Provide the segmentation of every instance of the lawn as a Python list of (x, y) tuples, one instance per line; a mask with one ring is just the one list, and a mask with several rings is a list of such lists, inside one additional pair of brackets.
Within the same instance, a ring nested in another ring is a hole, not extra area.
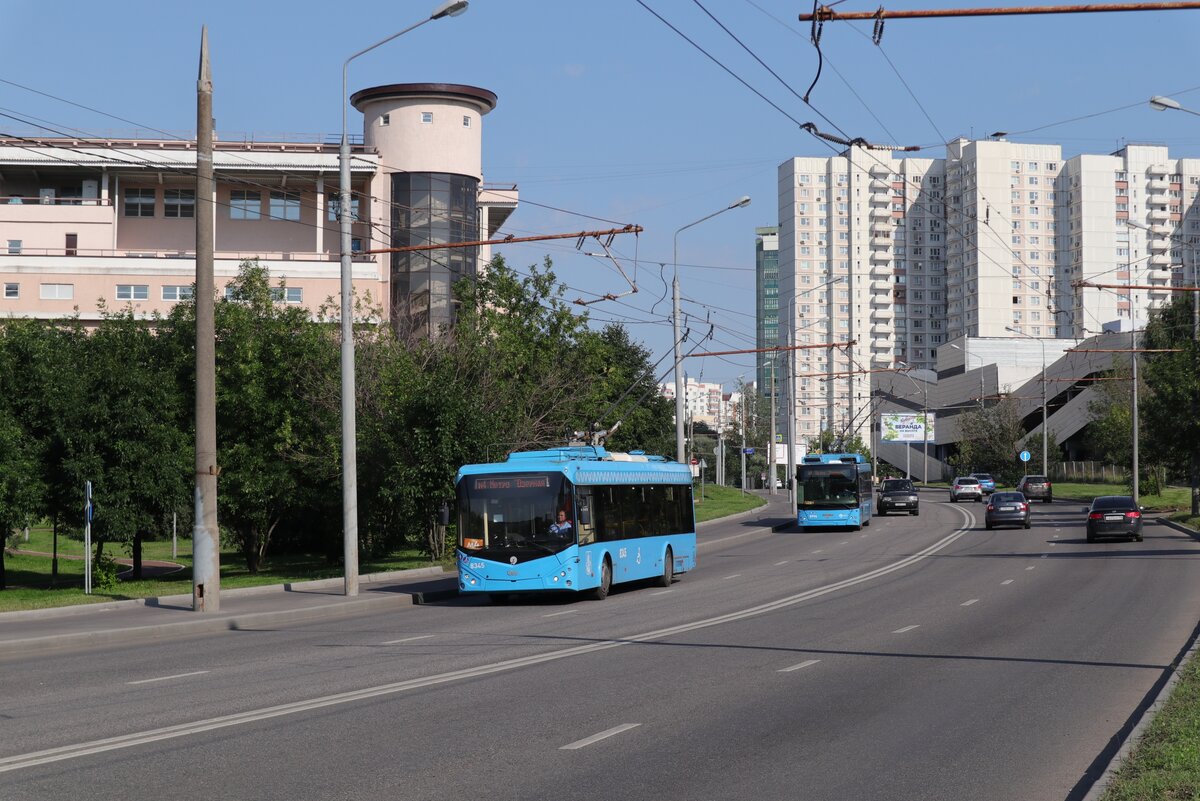
[[(1089, 504), (1094, 497), (1102, 495), (1130, 495), (1130, 488), (1123, 484), (1053, 482), (1053, 491), (1056, 500), (1074, 499)], [(1139, 500), (1141, 505), (1152, 511), (1172, 511), (1182, 509), (1190, 509), (1190, 489), (1186, 487), (1168, 487), (1161, 495), (1152, 495), (1141, 493)]]
[(766, 504), (766, 500), (752, 492), (743, 494), (740, 489), (705, 483), (702, 498), (699, 486), (694, 492), (695, 504), (695, 514), (697, 522), (703, 522), (750, 510)]
[(1177, 801), (1200, 798), (1200, 661), (1194, 658), (1181, 668), (1180, 679), (1173, 691), (1107, 789), (1100, 801), (1132, 801), (1146, 799)]

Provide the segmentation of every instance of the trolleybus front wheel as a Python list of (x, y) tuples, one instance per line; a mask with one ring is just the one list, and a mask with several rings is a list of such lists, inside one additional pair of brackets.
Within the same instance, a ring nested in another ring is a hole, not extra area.
[(604, 600), (608, 595), (611, 588), (612, 578), (612, 572), (611, 563), (606, 555), (602, 563), (600, 582), (599, 586), (594, 589), (592, 596), (594, 600)]
[(657, 582), (660, 587), (670, 587), (673, 580), (673, 553), (671, 547), (667, 547), (664, 559), (664, 569), (663, 574)]

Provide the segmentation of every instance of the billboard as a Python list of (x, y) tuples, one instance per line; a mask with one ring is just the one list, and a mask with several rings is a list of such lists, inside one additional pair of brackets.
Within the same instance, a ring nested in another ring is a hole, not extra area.
[(921, 414), (883, 413), (881, 417), (881, 441), (886, 442), (935, 442), (935, 413)]

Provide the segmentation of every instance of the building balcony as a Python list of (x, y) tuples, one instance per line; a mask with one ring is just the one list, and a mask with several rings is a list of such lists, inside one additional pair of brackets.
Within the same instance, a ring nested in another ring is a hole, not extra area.
[[(883, 293), (877, 297), (887, 298), (890, 302), (891, 291), (895, 285), (890, 279), (883, 279), (875, 278), (870, 281), (870, 289), (872, 293)], [(877, 295), (873, 294), (872, 301), (874, 301)]]
[(1159, 236), (1169, 236), (1173, 234), (1175, 230), (1173, 226), (1169, 225), (1156, 225), (1149, 227), (1152, 234)]
[(110, 199), (86, 198), (10, 198), (8, 202), (0, 202), (0, 225), (59, 224), (91, 225), (100, 224), (112, 225), (116, 218)]
[(886, 192), (890, 193), (892, 189), (892, 185), (890, 181), (879, 178), (873, 178), (869, 185), (870, 189), (874, 193)]
[(1148, 209), (1147, 214), (1148, 219), (1152, 221), (1157, 221), (1161, 222), (1170, 219), (1170, 215), (1167, 208), (1164, 205), (1159, 207), (1152, 207)]
[(877, 236), (872, 236), (870, 242), (870, 246), (875, 249), (886, 248), (890, 248), (894, 242), (891, 237)]
[(872, 339), (870, 345), (870, 349), (872, 353), (872, 359), (875, 359), (877, 355), (882, 355), (890, 362), (890, 357), (892, 349), (892, 345), (886, 334), (881, 338)]
[(875, 269), (878, 264), (890, 263), (892, 259), (890, 251), (883, 249), (873, 249), (869, 255), (869, 259), (872, 264), (872, 269)]
[(870, 309), (870, 318), (873, 323), (878, 322), (884, 322), (892, 320), (893, 316), (893, 310), (891, 305), (877, 306)]
[(1152, 269), (1165, 270), (1169, 270), (1171, 265), (1171, 258), (1169, 253), (1163, 252), (1153, 254), (1148, 258), (1147, 263)]
[(1168, 192), (1170, 185), (1168, 181), (1161, 179), (1153, 179), (1148, 182), (1147, 187), (1149, 193), (1156, 194)]
[(883, 220), (890, 220), (892, 216), (890, 208), (883, 206), (873, 206), (869, 212), (869, 216), (872, 221)]
[(1148, 166), (1146, 171), (1147, 175), (1166, 175), (1169, 171), (1167, 166), (1163, 164), (1153, 164)]
[(870, 333), (873, 338), (889, 338), (892, 333), (892, 327), (890, 324), (878, 323), (873, 323), (870, 327)]
[(891, 175), (891, 169), (889, 165), (876, 162), (869, 166), (868, 171), (871, 176), (877, 178), (885, 178)]
[(886, 209), (890, 212), (891, 197), (889, 193), (876, 192), (871, 194), (869, 197), (869, 203), (872, 207), (877, 206), (890, 207)]
[(1152, 252), (1160, 252), (1169, 250), (1171, 246), (1171, 242), (1169, 240), (1156, 238), (1150, 238), (1147, 243), (1148, 249)]

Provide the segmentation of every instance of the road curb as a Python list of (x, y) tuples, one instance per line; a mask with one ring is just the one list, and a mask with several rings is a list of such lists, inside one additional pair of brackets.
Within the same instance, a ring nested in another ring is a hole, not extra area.
[(1106, 792), (1114, 777), (1140, 742), (1146, 730), (1170, 697), (1179, 681), (1182, 668), (1195, 658), (1200, 651), (1200, 638), (1193, 636), (1190, 646), (1168, 668), (1171, 672), (1169, 677), (1153, 700), (1145, 709), (1105, 769), (1092, 785), (1080, 801), (1098, 801)]
[(1195, 539), (1200, 540), (1200, 531), (1194, 530), (1175, 521), (1165, 518), (1157, 518), (1159, 524), (1183, 533), (1187, 534)]
[[(49, 619), (84, 615), (138, 606), (162, 607), (181, 606), (190, 606), (193, 598), (190, 594), (175, 595), (112, 601), (90, 604), (79, 604), (30, 610), (24, 610), (0, 613), (0, 622), (36, 619)], [(248, 597), (285, 592), (307, 592), (332, 589), (344, 586), (344, 578), (335, 578), (221, 590), (221, 597)], [(360, 586), (370, 586), (426, 576), (441, 576), (447, 574), (442, 566), (428, 567), (359, 575)]]

